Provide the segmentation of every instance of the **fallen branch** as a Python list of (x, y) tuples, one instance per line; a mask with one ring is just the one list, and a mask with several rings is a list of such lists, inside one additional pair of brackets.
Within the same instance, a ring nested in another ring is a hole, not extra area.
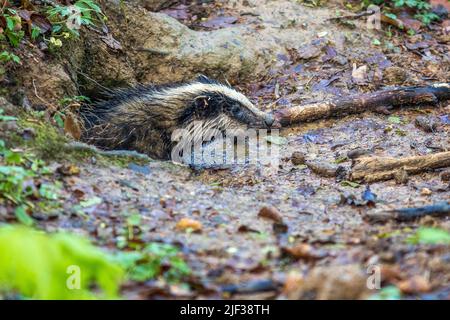
[(391, 220), (408, 221), (420, 218), (426, 216), (436, 216), (443, 217), (450, 214), (450, 202), (443, 202), (415, 208), (405, 208), (397, 209), (386, 211), (378, 211), (367, 213), (364, 218), (370, 222), (376, 223), (379, 222), (385, 222)]
[(359, 19), (359, 18), (373, 15), (377, 12), (373, 10), (366, 10), (368, 11), (364, 11), (357, 14), (347, 15), (343, 16), (333, 17), (326, 20), (332, 21), (347, 20), (352, 20)]
[(405, 208), (401, 209), (393, 210), (394, 216), (395, 214), (395, 219), (403, 221), (407, 220), (411, 220), (425, 216), (430, 215), (437, 216), (442, 216), (446, 215), (450, 213), (450, 203), (446, 202), (442, 202), (434, 205), (425, 206), (416, 208)]
[(425, 155), (423, 156), (416, 156), (401, 158), (400, 159), (388, 157), (369, 157), (357, 158), (350, 174), (350, 179), (353, 180), (369, 182), (380, 181), (394, 179), (396, 175), (399, 171), (403, 171), (409, 174), (415, 174), (432, 169), (446, 167), (450, 167), (450, 151)]
[(395, 107), (406, 105), (429, 104), (436, 104), (440, 101), (450, 100), (450, 83), (441, 83), (423, 87), (409, 87), (379, 91), (371, 93), (354, 95), (347, 97), (342, 97), (329, 100), (323, 102), (319, 102), (282, 109), (276, 110), (274, 113), (275, 119), (283, 126), (287, 126), (291, 124), (312, 121), (325, 118), (338, 117), (350, 114), (360, 113), (382, 107), (390, 106)]

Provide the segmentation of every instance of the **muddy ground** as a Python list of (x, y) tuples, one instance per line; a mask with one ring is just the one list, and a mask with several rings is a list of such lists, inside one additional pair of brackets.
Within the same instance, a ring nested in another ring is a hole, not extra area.
[[(79, 168), (79, 173), (54, 176), (63, 183), (63, 210), (56, 215), (38, 217), (38, 226), (50, 231), (62, 229), (89, 236), (96, 244), (116, 252), (125, 238), (126, 246), (155, 241), (178, 245), (194, 273), (182, 283), (169, 285), (161, 279), (142, 283), (129, 281), (122, 289), (123, 297), (135, 299), (168, 298), (284, 298), (297, 299), (366, 298), (379, 292), (367, 288), (366, 282), (373, 264), (381, 268), (382, 287), (397, 286), (404, 297), (450, 299), (450, 249), (448, 245), (414, 244), (408, 241), (419, 227), (430, 226), (450, 231), (449, 217), (427, 217), (413, 221), (401, 222), (391, 219), (379, 222), (371, 220), (370, 215), (394, 209), (427, 205), (450, 200), (450, 185), (442, 169), (411, 176), (399, 181), (393, 180), (369, 184), (350, 183), (335, 177), (322, 177), (301, 162), (292, 161), (292, 153), (299, 152), (308, 160), (351, 168), (349, 152), (360, 148), (372, 155), (403, 157), (450, 150), (450, 105), (444, 102), (437, 106), (414, 107), (324, 120), (283, 129), (281, 134), (279, 166), (270, 169), (251, 164), (225, 169), (195, 170), (168, 162), (154, 160), (147, 164), (131, 162), (123, 166), (101, 163), (93, 156), (82, 162), (50, 161), (53, 168), (71, 164)], [(371, 91), (394, 85), (419, 85), (450, 81), (449, 33), (445, 33), (444, 22), (411, 35), (397, 29), (391, 38), (383, 31), (367, 30), (364, 20), (357, 20), (351, 25), (327, 21), (338, 9), (348, 13), (339, 2), (330, 2), (325, 7), (313, 8), (291, 1), (272, 1), (259, 5), (254, 1), (211, 2), (203, 6), (183, 4), (161, 10), (193, 29), (203, 32), (234, 28), (246, 28), (263, 39), (267, 33), (275, 38), (279, 29), (280, 50), (271, 55), (264, 72), (259, 69), (255, 76), (230, 74), (231, 81), (263, 109), (268, 111), (330, 96)], [(419, 115), (435, 120), (436, 126), (430, 133), (415, 124)], [(198, 222), (189, 231), (179, 229), (179, 223), (184, 217)], [(142, 220), (129, 231), (128, 217), (138, 213)], [(366, 189), (377, 196), (374, 204), (362, 195)], [(269, 207), (269, 219), (258, 214), (263, 207)], [(93, 205), (80, 209), (79, 202), (93, 200)], [(150, 77), (132, 75), (134, 82)], [(288, 40), (297, 46), (285, 46)], [(196, 19), (199, 11), (206, 15)]]

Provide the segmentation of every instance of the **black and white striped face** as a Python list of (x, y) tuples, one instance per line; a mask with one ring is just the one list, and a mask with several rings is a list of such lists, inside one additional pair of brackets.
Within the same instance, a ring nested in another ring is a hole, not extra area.
[[(189, 118), (191, 120), (204, 120), (209, 121), (213, 119), (217, 119), (217, 121), (228, 122), (230, 126), (245, 125), (249, 127), (266, 128), (272, 126), (274, 119), (270, 114), (263, 112), (253, 105), (247, 97), (230, 87), (210, 80), (205, 77), (201, 77), (192, 83), (173, 88), (166, 89), (164, 92), (167, 96), (176, 97), (187, 96), (191, 97), (192, 101), (191, 105), (186, 109), (184, 114), (181, 118), (183, 121)], [(227, 127), (227, 123), (222, 123), (223, 127)]]

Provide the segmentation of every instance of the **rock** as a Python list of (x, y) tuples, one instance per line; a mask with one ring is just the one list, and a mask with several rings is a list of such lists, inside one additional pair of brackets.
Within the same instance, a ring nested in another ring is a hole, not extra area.
[(358, 149), (351, 150), (347, 153), (347, 157), (350, 159), (354, 159), (358, 158), (362, 156), (368, 155), (372, 153), (372, 151), (367, 149), (357, 148)]
[(338, 166), (334, 164), (322, 161), (306, 161), (306, 165), (315, 173), (321, 176), (326, 177), (336, 177), (337, 175), (338, 170)]
[(368, 291), (366, 283), (367, 276), (358, 265), (346, 265), (342, 266), (315, 267), (303, 280), (296, 281), (298, 286), (296, 290), (290, 286), (290, 298), (295, 299), (308, 299), (315, 298), (319, 300), (331, 300), (354, 299), (363, 299), (368, 296)]
[[(138, 6), (127, 4), (121, 7), (117, 2), (106, 9), (107, 16), (111, 17), (110, 22), (111, 30), (114, 36), (127, 50), (126, 59), (131, 65), (136, 80), (140, 82), (160, 83), (189, 80), (199, 74), (205, 74), (214, 78), (231, 80), (239, 78), (253, 77), (266, 71), (265, 64), (270, 61), (270, 56), (261, 55), (261, 44), (256, 45), (254, 38), (244, 38), (245, 27), (226, 28), (210, 32), (194, 31), (165, 14), (150, 12)], [(96, 54), (105, 55), (104, 49), (99, 52), (94, 52), (93, 59), (99, 60)], [(121, 14), (122, 9), (127, 19)], [(122, 27), (126, 22), (127, 28)], [(125, 65), (121, 62), (120, 67)], [(95, 74), (99, 73), (94, 70)]]
[(407, 80), (408, 76), (407, 71), (403, 68), (393, 66), (386, 68), (383, 73), (384, 82), (390, 85), (400, 85), (404, 83)]
[(352, 78), (353, 82), (357, 84), (364, 84), (367, 82), (368, 78), (368, 72), (369, 70), (367, 65), (364, 65), (357, 68), (356, 65), (356, 64), (353, 65)]
[(294, 165), (301, 165), (305, 163), (305, 155), (298, 151), (294, 151), (291, 156), (291, 160)]
[(310, 44), (299, 48), (297, 51), (298, 57), (301, 59), (307, 60), (318, 57), (322, 52), (322, 48), (321, 47), (317, 45)]
[(438, 122), (436, 118), (432, 117), (422, 116), (417, 116), (415, 120), (415, 125), (419, 128), (426, 132), (434, 132), (436, 129), (438, 125)]
[(261, 208), (258, 214), (258, 216), (264, 218), (272, 220), (279, 223), (282, 223), (282, 216), (281, 214), (276, 208), (272, 207), (265, 207)]
[(440, 179), (445, 182), (446, 182), (450, 181), (450, 170), (446, 170), (440, 173)]

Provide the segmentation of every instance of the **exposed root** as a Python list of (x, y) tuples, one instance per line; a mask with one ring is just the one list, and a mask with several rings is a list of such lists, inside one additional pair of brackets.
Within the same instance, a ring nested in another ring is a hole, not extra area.
[(92, 145), (80, 142), (71, 142), (65, 145), (66, 150), (73, 151), (88, 151), (102, 156), (111, 157), (126, 157), (144, 160), (148, 161), (152, 161), (152, 159), (146, 155), (135, 151), (125, 150), (102, 150)]
[(389, 180), (394, 179), (399, 171), (404, 171), (408, 174), (415, 174), (427, 171), (427, 170), (446, 167), (450, 167), (450, 152), (442, 152), (420, 156), (416, 156), (401, 158), (400, 159), (388, 157), (365, 157), (356, 159), (350, 174), (350, 179), (353, 180), (369, 182)]

